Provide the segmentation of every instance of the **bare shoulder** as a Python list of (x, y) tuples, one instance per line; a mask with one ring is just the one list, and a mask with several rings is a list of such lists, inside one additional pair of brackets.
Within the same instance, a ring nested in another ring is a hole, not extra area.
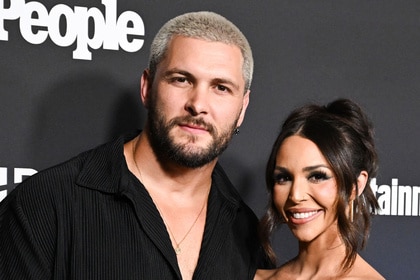
[(288, 265), (284, 265), (280, 267), (275, 269), (268, 269), (262, 270), (264, 269), (258, 269), (255, 276), (254, 280), (274, 280), (279, 279), (286, 280), (291, 279), (295, 279), (297, 278), (291, 274), (290, 268)]
[(344, 279), (357, 279), (376, 280), (384, 280), (385, 278), (376, 270), (360, 256), (358, 255), (354, 264), (354, 265), (349, 273)]
[(263, 280), (274, 279), (273, 277), (275, 274), (277, 270), (278, 269), (258, 269), (256, 272), (254, 279), (255, 280)]

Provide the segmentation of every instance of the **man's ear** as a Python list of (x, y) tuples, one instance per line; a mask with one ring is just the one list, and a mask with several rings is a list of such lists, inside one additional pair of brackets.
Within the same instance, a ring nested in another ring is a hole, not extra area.
[(152, 86), (152, 82), (150, 76), (150, 71), (149, 69), (145, 69), (141, 77), (140, 84), (140, 94), (142, 102), (147, 110), (148, 106), (148, 105), (150, 97), (149, 95), (151, 91)]
[(240, 127), (244, 119), (247, 107), (248, 107), (249, 103), (250, 94), (250, 90), (246, 90), (248, 91), (244, 94), (243, 99), (242, 106), (239, 118), (236, 126), (239, 127)]
[(356, 194), (356, 188), (354, 185), (352, 192), (350, 200), (354, 200), (356, 197), (356, 195), (358, 196), (362, 194), (363, 191), (366, 186), (368, 179), (368, 175), (367, 171), (363, 171), (365, 170), (361, 171), (357, 179), (357, 181), (358, 193)]

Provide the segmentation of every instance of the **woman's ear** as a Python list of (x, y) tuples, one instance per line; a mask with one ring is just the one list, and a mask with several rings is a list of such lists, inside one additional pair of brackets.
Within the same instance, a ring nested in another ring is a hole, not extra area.
[(356, 188), (354, 185), (352, 192), (352, 194), (350, 200), (354, 200), (356, 197), (357, 196), (361, 195), (363, 191), (366, 186), (368, 179), (368, 175), (367, 171), (363, 171), (365, 170), (361, 171), (357, 179), (357, 182), (358, 192), (356, 195)]

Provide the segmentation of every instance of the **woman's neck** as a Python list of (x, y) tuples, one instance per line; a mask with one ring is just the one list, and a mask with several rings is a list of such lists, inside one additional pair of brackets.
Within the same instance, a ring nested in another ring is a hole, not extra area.
[(346, 250), (345, 245), (337, 233), (336, 235), (321, 236), (310, 242), (299, 242), (299, 255), (292, 261), (294, 270), (299, 271), (299, 275), (312, 275), (313, 279), (317, 275), (338, 275), (342, 270), (342, 264), (345, 258)]

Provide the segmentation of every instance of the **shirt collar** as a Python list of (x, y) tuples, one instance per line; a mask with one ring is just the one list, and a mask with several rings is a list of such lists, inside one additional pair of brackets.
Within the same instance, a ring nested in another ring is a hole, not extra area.
[(83, 156), (87, 157), (77, 180), (77, 184), (84, 187), (108, 193), (116, 193), (120, 192), (120, 186), (127, 185), (123, 182), (127, 180), (127, 176), (122, 176), (124, 168), (128, 170), (125, 159), (123, 147), (125, 143), (134, 138), (140, 132), (136, 132), (122, 136), (111, 142), (102, 145), (92, 150), (85, 152)]
[[(78, 177), (77, 184), (84, 187), (108, 193), (120, 193), (127, 190), (129, 183), (129, 172), (124, 155), (124, 144), (138, 135), (141, 131), (136, 131), (122, 136), (111, 142), (102, 145), (94, 149), (84, 153), (86, 158), (84, 165)], [(217, 163), (212, 174), (212, 186), (216, 186), (222, 196), (232, 203), (235, 208), (239, 206), (239, 194), (230, 181), (220, 164)]]

